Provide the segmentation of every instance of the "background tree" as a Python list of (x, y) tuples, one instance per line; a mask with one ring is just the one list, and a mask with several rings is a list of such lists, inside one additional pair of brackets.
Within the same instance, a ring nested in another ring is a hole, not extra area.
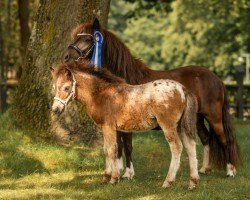
[[(26, 64), (25, 63), (25, 59), (26, 51), (28, 43), (30, 36), (29, 19), (29, 0), (18, 0), (18, 12), (20, 28), (20, 40), (21, 42), (20, 47), (20, 51), (22, 59), (22, 65)], [(18, 71), (18, 77), (20, 77), (21, 73), (21, 66)]]
[[(50, 73), (49, 67), (54, 66), (59, 63), (61, 55), (71, 40), (70, 35), (71, 29), (79, 23), (90, 22), (98, 15), (102, 24), (106, 27), (109, 8), (110, 0), (75, 0), (71, 1), (65, 0), (61, 0), (49, 1), (41, 0), (39, 6), (38, 12), (31, 36), (27, 51), (26, 63), (23, 68), (23, 72), (19, 83), (18, 90), (15, 96), (15, 100), (13, 110), (20, 125), (26, 129), (36, 130), (36, 134), (43, 132), (47, 135), (50, 126), (61, 139), (72, 139), (69, 136), (70, 133), (79, 133), (76, 135), (83, 135), (90, 137), (95, 137), (96, 132), (92, 123), (86, 117), (80, 108), (74, 104), (71, 105), (66, 114), (59, 118), (60, 119), (51, 118), (50, 108), (52, 99), (51, 88), (52, 79)], [(90, 138), (83, 137), (87, 140)]]
[(162, 51), (163, 55), (166, 59), (168, 66), (175, 67), (182, 65), (195, 64), (207, 66), (212, 70), (222, 77), (226, 77), (229, 72), (234, 69), (229, 67), (237, 64), (237, 59), (242, 53), (250, 51), (250, 25), (246, 23), (250, 18), (250, 2), (248, 1), (235, 0), (225, 1), (207, 1), (201, 0), (195, 1), (189, 1), (178, 0), (172, 3), (173, 12), (169, 16), (168, 28), (165, 33), (163, 49)]

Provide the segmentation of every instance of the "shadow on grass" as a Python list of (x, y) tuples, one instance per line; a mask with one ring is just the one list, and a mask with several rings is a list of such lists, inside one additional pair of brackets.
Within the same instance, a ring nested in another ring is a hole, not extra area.
[(23, 137), (28, 137), (23, 135), (18, 134), (14, 131), (9, 131), (3, 130), (0, 134), (0, 166), (1, 174), (3, 177), (7, 177), (18, 178), (23, 177), (23, 176), (35, 173), (48, 173), (42, 162), (28, 155), (21, 150)]

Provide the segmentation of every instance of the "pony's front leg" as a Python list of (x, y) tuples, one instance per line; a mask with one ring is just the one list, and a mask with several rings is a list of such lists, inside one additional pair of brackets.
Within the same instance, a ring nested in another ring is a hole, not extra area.
[(112, 184), (117, 183), (119, 180), (120, 175), (120, 171), (119, 169), (116, 161), (117, 157), (117, 148), (116, 131), (109, 126), (103, 126), (102, 129), (103, 134), (104, 138), (104, 151), (106, 158), (106, 166), (105, 173), (103, 179), (104, 182), (109, 182)]

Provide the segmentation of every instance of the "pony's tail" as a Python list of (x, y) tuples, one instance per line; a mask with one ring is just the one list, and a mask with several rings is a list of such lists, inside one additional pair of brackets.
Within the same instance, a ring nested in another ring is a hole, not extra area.
[(236, 137), (235, 133), (229, 112), (229, 103), (227, 94), (225, 86), (224, 87), (224, 103), (222, 109), (222, 120), (224, 132), (226, 139), (226, 145), (223, 145), (219, 140), (214, 130), (213, 130), (210, 125), (210, 137), (211, 137), (209, 142), (210, 150), (210, 159), (214, 165), (215, 165), (219, 168), (225, 168), (228, 161), (227, 160), (227, 156), (230, 163), (236, 167), (237, 166), (242, 163), (242, 159), (238, 143)]
[(181, 132), (186, 134), (189, 138), (195, 139), (197, 130), (196, 124), (197, 118), (197, 114), (198, 104), (195, 96), (191, 93), (187, 92), (186, 95), (186, 107), (181, 119)]

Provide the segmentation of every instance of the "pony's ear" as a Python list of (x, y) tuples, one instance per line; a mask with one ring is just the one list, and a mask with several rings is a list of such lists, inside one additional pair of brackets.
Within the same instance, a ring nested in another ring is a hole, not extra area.
[(92, 26), (93, 30), (100, 30), (100, 24), (98, 19), (96, 17), (95, 19)]

